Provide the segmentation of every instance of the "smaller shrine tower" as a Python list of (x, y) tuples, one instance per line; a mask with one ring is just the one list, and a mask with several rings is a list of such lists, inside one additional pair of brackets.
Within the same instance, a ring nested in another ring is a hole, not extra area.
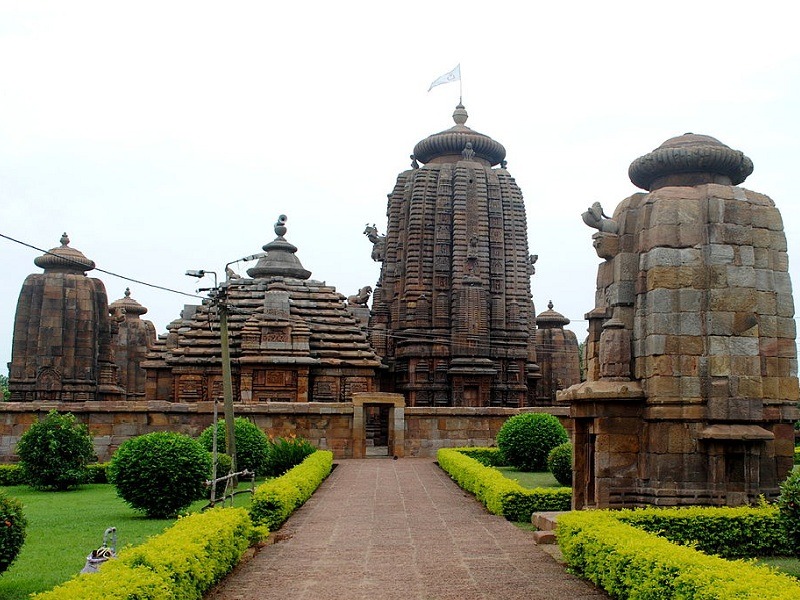
[(594, 247), (604, 262), (598, 266), (596, 306), (588, 315), (587, 381), (558, 394), (559, 400), (569, 401), (574, 424), (574, 504), (576, 508), (654, 505), (736, 505), (756, 502), (761, 494), (773, 499), (793, 464), (794, 422), (798, 417), (798, 387), (793, 296), (788, 269), (787, 245), (780, 213), (770, 197), (738, 187), (754, 169), (749, 157), (708, 136), (689, 133), (669, 140), (629, 166), (630, 181), (647, 191), (624, 199), (609, 218), (597, 202), (582, 215), (585, 223), (598, 230), (593, 236)]
[(95, 263), (78, 250), (69, 246), (70, 241), (66, 233), (60, 238), (61, 245), (34, 260), (35, 265), (43, 269), (44, 273), (28, 275), (20, 293), (15, 319), (9, 382), (11, 401), (85, 401), (119, 399), (123, 393), (117, 382), (117, 372), (111, 345), (111, 328), (106, 291), (101, 280), (85, 276), (87, 272), (95, 268)]
[(154, 345), (157, 336), (153, 323), (147, 320), (140, 319), (149, 310), (131, 297), (130, 289), (126, 288), (124, 297), (113, 302), (109, 306), (109, 310), (112, 320), (112, 346), (121, 384), (125, 390), (126, 400), (144, 399), (146, 375), (141, 363), (145, 358), (149, 349)]

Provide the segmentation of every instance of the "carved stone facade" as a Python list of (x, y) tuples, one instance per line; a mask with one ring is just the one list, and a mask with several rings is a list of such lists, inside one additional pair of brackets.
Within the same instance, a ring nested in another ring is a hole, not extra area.
[(521, 191), (505, 167), (505, 149), (498, 142), (465, 126), (467, 113), (460, 104), (453, 115), (456, 126), (422, 140), (414, 149), (412, 168), (400, 174), (388, 199), (386, 236), (380, 236), (373, 225), (364, 231), (373, 244), (372, 258), (382, 263), (380, 278), (374, 293), (369, 329), (372, 345), (390, 368), (381, 387), (405, 395), (408, 406), (521, 407), (535, 402), (535, 386), (540, 375), (533, 340), (535, 318), (530, 289), (531, 264), (528, 249), (526, 213)]
[(541, 369), (541, 380), (537, 388), (537, 394), (536, 404), (542, 406), (553, 405), (557, 392), (580, 382), (580, 372), (579, 345), (575, 333), (563, 328), (571, 321), (553, 309), (553, 303), (549, 302), (547, 310), (539, 314), (536, 319), (537, 328), (535, 332), (536, 353)]
[(112, 321), (112, 344), (115, 360), (118, 370), (119, 383), (124, 388), (126, 400), (144, 399), (146, 375), (142, 365), (148, 351), (152, 348), (156, 341), (156, 331), (152, 322), (140, 318), (148, 310), (130, 296), (130, 289), (126, 289), (124, 297), (113, 302), (109, 306), (109, 311)]
[(738, 187), (753, 170), (749, 158), (707, 136), (688, 134), (669, 140), (653, 152), (634, 161), (629, 172), (632, 182), (649, 193), (637, 193), (621, 202), (609, 219), (597, 204), (583, 220), (600, 231), (592, 237), (599, 256), (605, 260), (598, 268), (596, 307), (588, 316), (590, 329), (587, 345), (588, 380), (559, 394), (559, 400), (570, 401), (575, 430), (575, 507), (614, 507), (647, 504), (740, 504), (777, 496), (779, 485), (792, 467), (798, 388), (793, 297), (788, 270), (787, 246), (780, 214), (770, 197)]
[(112, 328), (108, 313), (108, 300), (102, 280), (86, 277), (86, 272), (95, 268), (95, 264), (76, 249), (69, 247), (70, 240), (65, 232), (60, 241), (61, 245), (34, 260), (35, 265), (45, 270), (40, 274), (30, 274), (21, 288), (15, 319), (9, 382), (12, 402), (63, 401), (75, 402), (118, 399), (124, 391), (119, 388), (111, 343)]
[[(234, 401), (243, 404), (274, 402), (350, 402), (354, 393), (375, 391), (376, 374), (381, 362), (370, 347), (365, 332), (334, 288), (313, 280), (295, 255), (297, 248), (285, 240), (285, 216), (275, 225), (276, 239), (263, 247), (266, 254), (248, 271), (249, 279), (230, 273), (224, 287), (229, 314), (230, 348), (234, 385)], [(180, 318), (169, 325), (167, 336), (157, 342), (143, 365), (147, 372), (146, 399), (186, 403), (213, 401), (222, 397), (222, 368), (219, 313), (215, 304), (207, 299), (200, 306), (186, 306)]]

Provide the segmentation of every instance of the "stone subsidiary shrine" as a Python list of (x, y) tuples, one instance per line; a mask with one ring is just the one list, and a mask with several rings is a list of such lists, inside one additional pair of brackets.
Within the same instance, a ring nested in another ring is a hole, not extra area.
[(708, 136), (688, 134), (671, 139), (630, 165), (630, 181), (644, 190), (620, 202), (610, 219), (596, 203), (583, 216), (585, 223), (599, 230), (593, 237), (595, 250), (604, 261), (598, 269), (595, 308), (588, 314), (587, 381), (558, 393), (559, 400), (570, 403), (574, 429), (574, 503), (575, 508), (697, 504), (732, 505), (757, 502), (759, 494), (775, 498), (780, 484), (792, 468), (798, 389), (794, 311), (785, 238), (780, 214), (770, 197), (738, 187), (753, 170), (751, 159)]
[[(753, 169), (748, 158), (711, 138), (689, 134), (669, 141), (631, 165), (631, 181), (646, 190), (623, 201), (609, 218), (597, 202), (582, 217), (595, 230), (594, 245), (601, 259), (586, 348), (587, 381), (580, 382), (577, 339), (553, 305), (536, 316), (530, 287), (537, 257), (529, 253), (527, 218), (521, 190), (506, 168), (504, 146), (466, 126), (467, 111), (459, 104), (453, 115), (455, 126), (421, 140), (388, 196), (386, 234), (368, 223), (364, 231), (373, 260), (381, 264), (378, 282), (347, 298), (306, 271), (287, 235), (286, 217), (280, 217), (256, 264), (241, 275), (229, 270), (220, 289), (227, 307), (235, 411), (274, 436), (297, 434), (342, 458), (370, 456), (432, 456), (444, 446), (491, 445), (502, 422), (521, 411), (557, 413), (574, 435), (575, 507), (632, 506), (642, 504), (738, 504), (777, 494), (778, 485), (791, 468), (798, 393), (794, 312), (781, 216), (769, 198), (737, 187)], [(223, 391), (219, 296), (185, 308), (159, 337), (130, 293), (109, 305), (102, 281), (85, 276), (95, 264), (70, 246), (65, 233), (61, 244), (34, 262), (45, 271), (26, 278), (17, 310), (10, 376), (11, 401), (3, 405), (0, 453), (11, 461), (18, 438), (34, 420), (51, 408), (73, 412), (91, 428), (99, 458), (105, 461), (126, 438), (155, 430), (177, 430), (194, 436), (211, 423)]]

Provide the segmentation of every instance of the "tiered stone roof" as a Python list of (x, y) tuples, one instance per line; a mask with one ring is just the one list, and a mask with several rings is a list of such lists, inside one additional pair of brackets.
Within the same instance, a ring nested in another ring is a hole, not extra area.
[[(267, 256), (261, 258), (256, 266), (248, 271), (254, 278), (235, 277), (226, 282), (231, 355), (234, 359), (246, 354), (257, 354), (267, 357), (266, 362), (296, 362), (303, 354), (307, 360), (301, 362), (332, 366), (378, 367), (381, 363), (367, 341), (366, 333), (346, 307), (343, 296), (332, 286), (309, 278), (310, 272), (304, 269), (293, 253), (297, 250), (283, 238), (285, 217), (276, 226), (277, 239), (264, 246)], [(172, 365), (220, 361), (221, 357), (218, 309), (211, 300), (204, 300), (200, 306), (186, 308), (181, 319), (175, 321), (168, 327), (170, 333), (163, 351), (166, 362)], [(252, 334), (255, 327), (286, 324), (291, 327), (292, 338), (307, 338), (307, 350), (299, 351), (298, 345), (264, 342), (257, 351), (243, 350), (242, 339), (246, 328)], [(288, 316), (275, 307), (268, 297), (275, 292), (283, 292), (282, 296), (288, 296)]]

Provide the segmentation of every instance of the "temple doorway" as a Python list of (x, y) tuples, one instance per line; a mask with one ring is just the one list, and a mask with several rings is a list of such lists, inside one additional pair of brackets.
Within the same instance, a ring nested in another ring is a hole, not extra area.
[(390, 405), (384, 404), (364, 404), (366, 451), (366, 456), (389, 456), (389, 429)]

